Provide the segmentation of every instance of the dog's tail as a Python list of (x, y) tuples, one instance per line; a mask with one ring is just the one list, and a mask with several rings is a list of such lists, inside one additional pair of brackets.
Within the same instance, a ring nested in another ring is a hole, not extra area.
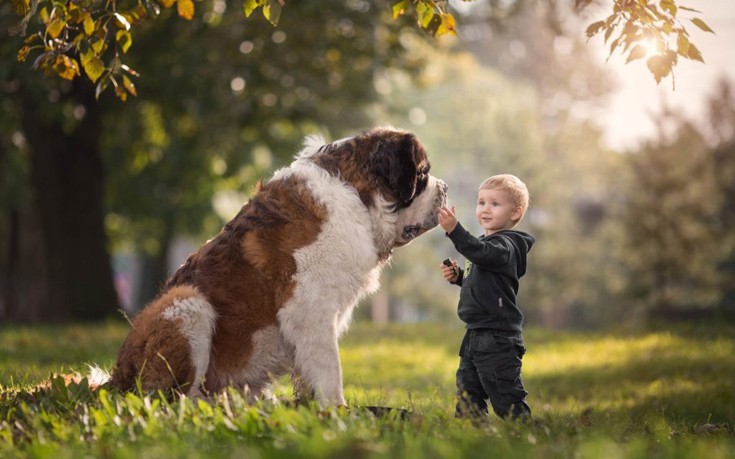
[(111, 379), (111, 374), (107, 371), (95, 365), (88, 365), (89, 369), (89, 375), (88, 373), (87, 378), (90, 388), (94, 389), (104, 387), (110, 383)]

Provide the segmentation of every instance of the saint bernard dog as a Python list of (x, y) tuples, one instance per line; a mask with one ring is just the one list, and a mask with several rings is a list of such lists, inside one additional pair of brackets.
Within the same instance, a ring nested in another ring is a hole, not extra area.
[(316, 398), (320, 405), (345, 405), (338, 340), (348, 327), (353, 309), (361, 298), (379, 287), (379, 273), (394, 250), (438, 225), (436, 208), (445, 204), (447, 185), (429, 174), (430, 164), (424, 148), (413, 133), (383, 126), (327, 145), (320, 137), (309, 137), (292, 164), (277, 171), (269, 181), (258, 185), (255, 194), (220, 232), (189, 257), (165, 285), (161, 294), (134, 318), (130, 332), (118, 352), (110, 385), (125, 391), (141, 385), (144, 390), (169, 390), (196, 398), (232, 386), (248, 391), (251, 397), (265, 396), (272, 378), (291, 373), (296, 397)]

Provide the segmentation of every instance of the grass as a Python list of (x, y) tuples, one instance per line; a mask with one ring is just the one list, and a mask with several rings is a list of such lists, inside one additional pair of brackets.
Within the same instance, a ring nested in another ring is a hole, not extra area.
[[(51, 388), (35, 392), (34, 387), (53, 373), (85, 372), (89, 362), (109, 368), (127, 329), (125, 324), (109, 323), (95, 326), (0, 328), (0, 457), (108, 457), (113, 458), (350, 457), (453, 458), (460, 457), (629, 458), (729, 458), (735, 456), (735, 327), (726, 325), (681, 327), (644, 332), (556, 332), (532, 328), (525, 335), (528, 352), (524, 360), (524, 375), (535, 422), (523, 425), (492, 418), (479, 425), (454, 419), (454, 374), (462, 331), (457, 325), (431, 324), (377, 326), (369, 324), (354, 324), (341, 345), (346, 396), (351, 410), (320, 410), (314, 406), (248, 404), (237, 390), (226, 391), (209, 402), (184, 399), (171, 402), (154, 394), (93, 392), (83, 383), (65, 386), (60, 378), (51, 379)], [(395, 414), (377, 418), (357, 407), (365, 405), (383, 405), (409, 409), (412, 415), (406, 420)], [(285, 399), (291, 394), (284, 379), (276, 390)]]

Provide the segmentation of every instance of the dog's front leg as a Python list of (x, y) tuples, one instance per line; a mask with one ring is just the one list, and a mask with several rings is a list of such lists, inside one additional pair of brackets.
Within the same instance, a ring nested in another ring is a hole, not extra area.
[(342, 384), (342, 375), (337, 338), (336, 317), (329, 318), (312, 310), (310, 314), (300, 313), (299, 308), (284, 308), (278, 314), (281, 332), (284, 339), (294, 347), (294, 362), (295, 372), (299, 374), (301, 379), (300, 383), (302, 391), (307, 388), (312, 392), (321, 406), (338, 405), (345, 405)]

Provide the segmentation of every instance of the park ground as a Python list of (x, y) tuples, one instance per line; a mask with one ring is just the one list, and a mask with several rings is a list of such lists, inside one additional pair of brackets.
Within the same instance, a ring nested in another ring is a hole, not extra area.
[[(349, 457), (454, 458), (458, 457), (631, 458), (735, 458), (735, 325), (709, 323), (654, 327), (646, 330), (588, 331), (556, 331), (532, 328), (525, 332), (527, 350), (523, 372), (535, 421), (523, 424), (491, 418), (479, 424), (454, 419), (454, 375), (458, 359), (456, 352), (463, 332), (459, 324), (354, 324), (342, 341), (341, 350), (346, 396), (351, 409), (321, 410), (314, 406), (247, 404), (241, 393), (230, 389), (209, 401), (183, 399), (170, 401), (155, 394), (90, 391), (84, 381), (65, 386), (62, 379), (48, 377), (55, 373), (87, 372), (89, 363), (109, 369), (128, 328), (123, 322), (88, 325), (0, 328), (0, 458), (25, 457), (45, 458), (90, 457), (129, 458)], [(394, 411), (378, 418), (359, 408), (368, 404), (408, 409), (408, 417)], [(292, 396), (286, 380), (281, 380), (275, 390), (284, 400)], [(45, 380), (47, 389), (37, 388)]]

